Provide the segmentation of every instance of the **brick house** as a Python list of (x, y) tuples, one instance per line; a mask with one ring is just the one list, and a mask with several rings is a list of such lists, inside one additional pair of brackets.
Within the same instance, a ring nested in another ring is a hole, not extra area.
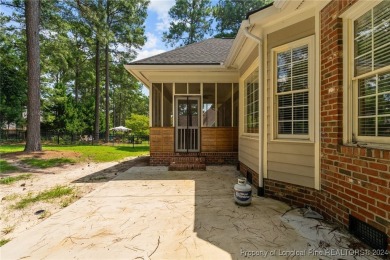
[[(127, 70), (150, 88), (151, 165), (168, 165), (177, 158), (183, 169), (196, 160), (208, 164), (239, 163), (240, 171), (252, 181), (259, 194), (281, 200), (293, 205), (312, 207), (329, 219), (352, 228), (356, 235), (372, 246), (378, 248), (389, 247), (390, 225), (390, 0), (310, 0), (302, 1), (277, 0), (271, 4), (247, 14), (235, 39), (210, 39), (126, 65)], [(374, 233), (374, 237), (367, 235), (367, 230)]]

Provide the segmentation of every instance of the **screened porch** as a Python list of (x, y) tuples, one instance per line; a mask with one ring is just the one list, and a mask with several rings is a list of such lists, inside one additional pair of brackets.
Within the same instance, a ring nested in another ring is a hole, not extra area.
[(153, 83), (150, 92), (150, 97), (151, 153), (156, 152), (183, 152), (187, 153), (212, 152), (237, 152), (238, 141), (238, 108), (239, 92), (238, 83)]

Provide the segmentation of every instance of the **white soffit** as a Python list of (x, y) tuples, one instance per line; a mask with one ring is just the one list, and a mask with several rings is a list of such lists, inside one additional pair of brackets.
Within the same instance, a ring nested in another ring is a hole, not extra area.
[(206, 66), (198, 65), (143, 65), (125, 65), (126, 70), (127, 70), (140, 81), (147, 86), (150, 87), (153, 82), (190, 82), (225, 82), (223, 83), (238, 82), (239, 74), (237, 70), (227, 69), (222, 65), (210, 65)]
[(283, 9), (279, 9), (274, 6), (253, 14), (249, 17), (250, 23), (254, 25), (254, 24), (264, 26), (268, 26), (285, 21), (292, 17), (299, 15), (307, 10), (312, 9), (323, 4), (323, 2), (328, 2), (328, 0), (286, 0), (285, 4)]
[(194, 71), (196, 70), (188, 71), (167, 71), (162, 70), (158, 71), (143, 71), (142, 74), (151, 82), (192, 82), (196, 83), (201, 82), (218, 82), (223, 83), (238, 82), (239, 74), (235, 71)]

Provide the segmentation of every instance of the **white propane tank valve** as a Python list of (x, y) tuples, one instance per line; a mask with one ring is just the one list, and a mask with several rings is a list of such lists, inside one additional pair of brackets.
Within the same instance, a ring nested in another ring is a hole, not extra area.
[(245, 177), (242, 177), (238, 178), (238, 183), (234, 185), (234, 197), (235, 201), (238, 205), (247, 206), (251, 204), (252, 194), (252, 189), (251, 185), (248, 184)]

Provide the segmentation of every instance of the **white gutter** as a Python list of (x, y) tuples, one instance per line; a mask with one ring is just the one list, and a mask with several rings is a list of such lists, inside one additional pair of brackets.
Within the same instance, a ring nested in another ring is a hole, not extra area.
[(244, 32), (245, 36), (259, 43), (259, 45), (262, 45), (262, 39), (250, 33), (248, 29), (251, 25), (249, 20), (245, 20), (241, 22), (244, 27)]
[[(260, 111), (259, 112), (259, 124), (263, 122), (263, 109), (264, 105), (263, 98), (263, 71), (262, 67), (263, 55), (263, 41), (261, 38), (254, 35), (250, 33), (248, 28), (251, 26), (249, 19), (243, 21), (242, 24), (244, 27), (244, 33), (246, 37), (251, 39), (258, 43), (259, 51), (259, 86), (262, 86), (259, 89), (259, 101), (262, 103), (259, 107)], [(258, 182), (259, 187), (257, 192), (259, 196), (264, 196), (263, 169), (263, 132), (263, 127), (259, 127), (259, 184)]]

